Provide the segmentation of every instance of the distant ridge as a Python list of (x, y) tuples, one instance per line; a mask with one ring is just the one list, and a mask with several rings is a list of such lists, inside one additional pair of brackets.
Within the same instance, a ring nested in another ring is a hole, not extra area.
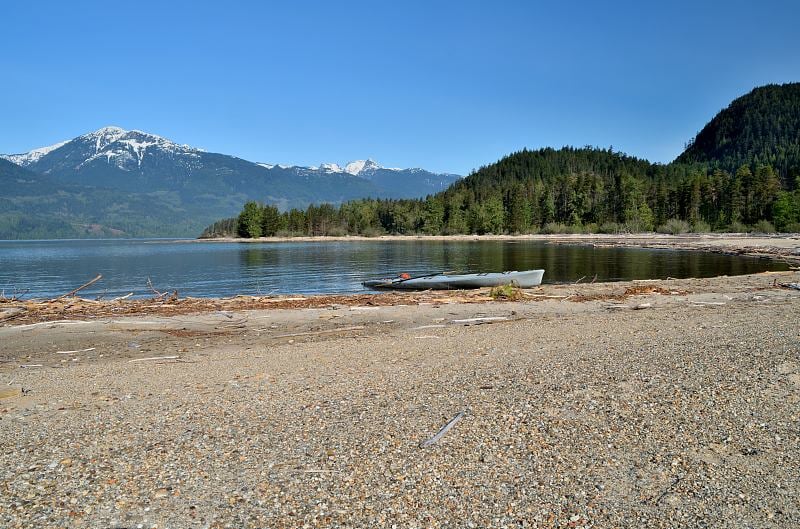
[[(49, 194), (70, 193), (58, 186), (77, 186), (87, 191), (99, 189), (115, 193), (116, 209), (126, 214), (112, 218), (101, 213), (102, 207), (98, 204), (95, 211), (82, 206), (76, 211), (76, 202), (64, 203), (57, 214), (59, 222), (98, 224), (113, 232), (131, 236), (197, 236), (204, 226), (218, 218), (236, 214), (243, 201), (254, 200), (275, 205), (282, 209), (324, 202), (337, 203), (361, 197), (392, 198), (422, 197), (442, 190), (461, 177), (453, 174), (439, 174), (420, 169), (387, 169), (371, 159), (358, 160), (341, 167), (336, 164), (323, 164), (318, 167), (289, 166), (252, 162), (233, 156), (209, 152), (147, 132), (108, 126), (57, 144), (32, 150), (26, 153), (0, 155), (3, 159), (47, 179), (48, 185), (36, 187), (41, 191), (39, 203), (47, 203)], [(161, 218), (156, 209), (166, 207), (175, 213), (172, 225), (159, 226), (152, 219)], [(0, 200), (0, 215), (13, 209), (24, 218), (24, 210), (18, 210), (18, 198), (14, 204)], [(24, 222), (8, 235), (18, 238), (34, 232), (40, 237), (38, 228), (24, 229)], [(32, 194), (27, 200), (37, 202)], [(38, 215), (48, 215), (42, 209)]]

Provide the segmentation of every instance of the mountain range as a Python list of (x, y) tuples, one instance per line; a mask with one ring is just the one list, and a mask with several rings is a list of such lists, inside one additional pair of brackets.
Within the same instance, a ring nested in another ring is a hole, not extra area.
[(285, 209), (323, 202), (338, 203), (357, 198), (416, 198), (441, 191), (461, 177), (455, 174), (435, 173), (421, 169), (384, 168), (371, 159), (350, 162), (342, 167), (334, 163), (326, 163), (316, 167), (291, 166), (253, 162), (180, 144), (150, 133), (113, 127), (105, 127), (68, 141), (18, 154), (0, 155), (0, 180), (5, 196), (0, 202), (0, 238), (76, 237), (91, 236), (194, 236), (212, 220), (236, 214), (244, 201), (256, 200)]

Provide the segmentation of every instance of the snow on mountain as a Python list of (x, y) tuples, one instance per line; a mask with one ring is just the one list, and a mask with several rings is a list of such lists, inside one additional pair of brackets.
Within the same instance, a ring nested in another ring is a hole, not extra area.
[(269, 169), (276, 167), (283, 169), (292, 169), (303, 173), (310, 172), (330, 173), (341, 174), (348, 174), (352, 176), (364, 176), (369, 173), (378, 170), (400, 171), (403, 169), (395, 168), (384, 168), (375, 161), (370, 159), (358, 160), (347, 163), (344, 167), (337, 163), (331, 162), (322, 163), (318, 166), (305, 166), (258, 163), (259, 166)]
[(106, 163), (115, 165), (121, 169), (126, 170), (141, 166), (145, 156), (149, 152), (158, 152), (189, 157), (195, 157), (203, 150), (184, 145), (180, 145), (165, 138), (152, 134), (136, 130), (129, 131), (115, 126), (107, 126), (80, 136), (72, 140), (65, 141), (51, 146), (34, 149), (26, 153), (6, 155), (0, 155), (4, 159), (25, 167), (35, 164), (41, 159), (55, 150), (68, 145), (80, 150), (81, 155), (74, 168), (78, 169), (99, 159), (103, 159)]
[(352, 175), (358, 175), (364, 172), (372, 171), (382, 169), (380, 165), (373, 160), (369, 159), (365, 160), (358, 160), (348, 163), (345, 167), (344, 171)]
[[(335, 173), (339, 173), (343, 172), (342, 168), (338, 164), (334, 163), (322, 163), (319, 168), (320, 171)], [(314, 168), (308, 168), (313, 169)]]
[(191, 157), (196, 157), (200, 151), (187, 145), (181, 145), (159, 136), (141, 131), (136, 130), (128, 131), (115, 127), (108, 127), (80, 137), (77, 140), (95, 142), (95, 153), (77, 167), (90, 163), (99, 158), (105, 158), (106, 162), (125, 170), (130, 170), (133, 164), (140, 168), (147, 152)]
[(39, 160), (43, 156), (63, 146), (70, 142), (68, 140), (50, 146), (34, 149), (26, 153), (5, 155), (0, 155), (0, 157), (18, 165), (25, 167)]
[(200, 196), (245, 194), (259, 200), (268, 198), (294, 205), (322, 201), (338, 202), (364, 196), (400, 198), (416, 197), (440, 191), (457, 179), (457, 175), (438, 174), (419, 169), (404, 169), (386, 168), (369, 158), (352, 161), (346, 164), (326, 163), (310, 167), (251, 162), (235, 157), (217, 153), (209, 153), (147, 132), (108, 126), (83, 135), (69, 141), (19, 154), (2, 156), (8, 160), (35, 172), (67, 183), (105, 187), (133, 192), (142, 190), (186, 192), (190, 190)]
[[(100, 160), (126, 171), (141, 168), (146, 156), (150, 153), (165, 154), (178, 159), (190, 159), (206, 151), (185, 145), (181, 145), (163, 137), (137, 130), (128, 130), (115, 126), (107, 126), (71, 140), (32, 150), (26, 153), (5, 155), (1, 157), (24, 167), (34, 165), (42, 158), (59, 148), (70, 145), (79, 150), (80, 155), (70, 155), (69, 160), (75, 160), (73, 167), (79, 169)], [(403, 171), (403, 169), (383, 167), (372, 159), (367, 158), (350, 162), (342, 166), (337, 163), (323, 163), (318, 166), (303, 166), (261, 163), (255, 164), (267, 170), (275, 169), (294, 170), (301, 174), (315, 173), (323, 175), (327, 174), (348, 175), (370, 179), (376, 171)], [(414, 173), (422, 169), (408, 169)]]
[(127, 131), (118, 127), (112, 126), (108, 126), (78, 137), (76, 140), (95, 145), (95, 153), (98, 153), (107, 146), (113, 143), (126, 134), (127, 134)]

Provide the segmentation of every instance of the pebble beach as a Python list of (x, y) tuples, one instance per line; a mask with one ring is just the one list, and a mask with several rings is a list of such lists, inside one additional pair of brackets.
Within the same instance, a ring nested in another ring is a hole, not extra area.
[[(565, 297), (581, 291), (616, 293), (626, 284), (546, 286), (539, 301), (341, 306), (76, 320), (1, 326), (0, 415), (0, 527), (167, 527), (791, 527), (800, 525), (800, 330), (800, 292), (779, 286), (799, 279), (796, 271), (729, 278), (648, 282), (659, 287), (632, 297), (573, 301)], [(436, 441), (426, 443), (462, 411), (460, 419)]]

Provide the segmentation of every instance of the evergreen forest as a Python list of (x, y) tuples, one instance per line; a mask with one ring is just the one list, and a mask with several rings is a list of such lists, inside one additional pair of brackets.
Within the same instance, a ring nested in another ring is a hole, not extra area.
[(671, 164), (656, 164), (607, 149), (593, 147), (523, 150), (479, 169), (440, 193), (421, 199), (359, 199), (338, 205), (322, 204), (280, 212), (276, 206), (251, 201), (245, 204), (238, 217), (217, 222), (205, 230), (202, 237), (235, 236), (241, 237), (409, 234), (447, 235), (452, 234), (601, 233), (659, 231), (672, 233), (717, 231), (800, 232), (800, 83), (763, 86), (736, 100), (703, 128), (680, 156)]

